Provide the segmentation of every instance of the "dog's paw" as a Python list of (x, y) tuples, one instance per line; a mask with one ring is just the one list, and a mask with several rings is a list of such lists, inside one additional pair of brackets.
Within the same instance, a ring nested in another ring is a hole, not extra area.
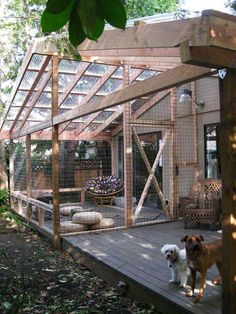
[(193, 291), (192, 290), (188, 290), (185, 295), (185, 296), (190, 297), (194, 296), (193, 295)]
[(179, 287), (181, 287), (186, 288), (186, 284), (180, 283)]

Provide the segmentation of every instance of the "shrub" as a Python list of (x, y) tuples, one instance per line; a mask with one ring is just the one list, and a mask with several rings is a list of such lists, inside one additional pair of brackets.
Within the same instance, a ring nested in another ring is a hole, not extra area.
[(3, 205), (8, 206), (9, 204), (9, 191), (5, 189), (1, 190), (0, 191), (0, 207), (5, 206)]

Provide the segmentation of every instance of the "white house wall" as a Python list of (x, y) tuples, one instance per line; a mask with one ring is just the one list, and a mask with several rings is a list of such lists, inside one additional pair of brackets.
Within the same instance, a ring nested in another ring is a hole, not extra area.
[(198, 158), (199, 178), (204, 178), (205, 172), (204, 148), (204, 125), (208, 124), (219, 123), (220, 121), (220, 113), (219, 109), (220, 105), (219, 96), (219, 83), (217, 77), (210, 77), (206, 78), (196, 81), (196, 98), (205, 102), (205, 105), (201, 112), (198, 116), (197, 120), (198, 138)]

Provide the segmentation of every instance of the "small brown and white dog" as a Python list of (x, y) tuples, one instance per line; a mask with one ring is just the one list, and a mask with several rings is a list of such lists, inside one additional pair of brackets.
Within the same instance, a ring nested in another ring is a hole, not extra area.
[(177, 245), (173, 244), (165, 244), (161, 249), (161, 251), (164, 255), (168, 263), (168, 267), (170, 268), (171, 272), (171, 280), (168, 282), (178, 282), (180, 283), (180, 287), (185, 287), (187, 282), (188, 276), (189, 274), (190, 276), (190, 271), (187, 262), (185, 249), (180, 250)]
[(192, 280), (191, 285), (191, 290), (186, 293), (186, 296), (193, 296), (195, 287), (196, 279), (196, 271), (200, 272), (201, 276), (201, 284), (198, 296), (193, 303), (198, 303), (203, 296), (205, 292), (206, 286), (207, 270), (215, 263), (219, 271), (219, 277), (213, 280), (213, 284), (221, 284), (222, 268), (222, 240), (218, 240), (207, 243), (206, 244), (202, 243), (204, 240), (203, 236), (199, 235), (187, 235), (180, 240), (185, 243), (186, 247), (187, 261), (190, 268)]

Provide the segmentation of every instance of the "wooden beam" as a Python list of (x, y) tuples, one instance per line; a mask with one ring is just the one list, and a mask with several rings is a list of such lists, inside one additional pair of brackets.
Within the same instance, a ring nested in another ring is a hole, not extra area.
[[(124, 138), (123, 136), (124, 154), (124, 185), (125, 207), (125, 227), (132, 227), (132, 221), (133, 211), (132, 207), (133, 187), (133, 179), (132, 172), (133, 168), (132, 163), (132, 132), (130, 124), (131, 112), (131, 104), (132, 103), (128, 102), (123, 105), (124, 109), (123, 126)], [(129, 81), (129, 66), (125, 64), (124, 69), (124, 86), (128, 86), (130, 82)]]
[(128, 28), (124, 31), (116, 29), (108, 30), (104, 32), (97, 43), (89, 40), (84, 41), (78, 48), (81, 53), (96, 50), (111, 50), (134, 49), (143, 49), (148, 48), (150, 51), (150, 48), (177, 47), (179, 43), (191, 37), (193, 29), (199, 23), (203, 20), (200, 18), (195, 18), (193, 19), (179, 20), (166, 22), (141, 25)]
[(176, 172), (177, 162), (178, 164), (177, 138), (178, 140), (177, 130), (178, 130), (176, 121), (177, 111), (177, 88), (172, 88), (171, 91), (171, 122), (173, 123), (172, 136), (173, 141), (172, 154), (172, 161), (173, 173), (174, 174), (170, 175), (170, 180), (173, 182), (170, 182), (170, 187), (172, 187), (172, 193), (170, 202), (171, 213), (172, 217), (176, 219), (177, 217), (178, 197), (178, 190), (179, 192), (178, 185), (178, 180)]
[(15, 184), (14, 183), (15, 179), (14, 174), (14, 163), (15, 155), (14, 148), (14, 144), (13, 140), (10, 140), (9, 148), (10, 148), (9, 165), (9, 174), (10, 192), (10, 203), (12, 211), (14, 208), (14, 201), (12, 197), (11, 198), (11, 193), (13, 193), (15, 188)]
[(102, 99), (100, 99), (88, 102), (86, 105), (80, 108), (76, 108), (70, 111), (54, 117), (53, 122), (54, 124), (58, 124), (67, 121), (72, 120), (78, 117), (83, 116), (95, 112), (127, 102), (136, 99), (140, 97), (147, 96), (154, 93), (190, 82), (193, 80), (199, 79), (217, 73), (217, 71), (191, 65), (182, 65), (178, 67), (168, 71), (162, 73), (158, 75), (137, 83), (129, 86), (107, 96)]
[[(127, 87), (108, 95), (101, 99), (95, 100), (88, 102), (85, 106), (73, 109), (71, 111), (58, 115), (53, 118), (53, 125), (58, 124), (66, 122), (88, 114), (103, 110), (135, 99), (155, 93), (196, 80), (216, 73), (218, 71), (192, 65), (182, 65), (178, 67), (155, 76)], [(43, 129), (51, 126), (51, 120), (49, 120), (34, 126), (26, 129), (14, 135), (14, 138), (20, 137), (33, 132), (43, 130)]]
[(227, 69), (227, 74), (225, 78), (219, 82), (220, 86), (220, 100), (221, 122), (220, 134), (221, 138), (221, 166), (222, 188), (222, 222), (223, 230), (222, 234), (223, 244), (223, 265), (222, 274), (223, 278), (222, 295), (222, 313), (226, 313), (231, 314), (236, 313), (236, 300), (235, 296), (236, 290), (236, 212), (236, 91), (235, 87), (236, 77), (236, 69)]
[(49, 63), (51, 59), (51, 57), (49, 56), (47, 56), (44, 63), (41, 68), (37, 74), (33, 83), (31, 86), (31, 87), (18, 112), (10, 130), (11, 131), (13, 131), (17, 123), (19, 118), (23, 111), (31, 96), (35, 88), (40, 80), (42, 75), (45, 71), (45, 70)]
[[(235, 42), (236, 24), (236, 17), (232, 15), (225, 13), (213, 10), (206, 10), (202, 12), (203, 19), (206, 19), (207, 25), (206, 24), (207, 37), (207, 41), (206, 46), (212, 46), (221, 48), (230, 49), (234, 51), (236, 50)], [(201, 35), (199, 34), (198, 40), (193, 44), (199, 46), (203, 46), (202, 44)], [(195, 30), (200, 30), (198, 26)], [(192, 43), (194, 41), (191, 39)]]
[(116, 112), (115, 112), (107, 119), (106, 120), (103, 124), (98, 127), (95, 131), (96, 136), (111, 124), (116, 119), (121, 115), (123, 114), (123, 108), (122, 104), (119, 108), (118, 107)]
[(208, 67), (221, 68), (223, 67), (236, 68), (236, 51), (228, 50), (223, 48), (213, 47), (194, 47), (190, 46), (189, 41), (185, 41), (187, 42), (181, 43), (181, 62), (184, 63), (188, 64), (199, 65)]
[(29, 133), (26, 137), (26, 175), (27, 193), (27, 218), (29, 221), (32, 217), (32, 210), (31, 205), (28, 201), (28, 199), (32, 197), (32, 167), (31, 148), (31, 136)]
[[(160, 101), (166, 96), (168, 95), (170, 91), (168, 89), (167, 91), (163, 91), (154, 95), (153, 97), (148, 100), (137, 110), (132, 114), (132, 119), (136, 119), (138, 118), (147, 111), (155, 105)], [(112, 136), (114, 136), (121, 132), (123, 128), (122, 124), (120, 124), (113, 130), (112, 131)]]
[(153, 126), (160, 127), (164, 127), (171, 128), (169, 127), (173, 126), (173, 122), (169, 121), (162, 121), (147, 119), (131, 119), (130, 121), (131, 125), (136, 125), (143, 126), (143, 125), (152, 127)]
[(3, 139), (10, 139), (10, 132), (9, 131), (1, 130), (0, 133), (0, 140)]
[(179, 47), (175, 47), (171, 48), (145, 48), (129, 49), (131, 48), (125, 49), (116, 49), (96, 50), (84, 51), (80, 51), (81, 56), (86, 59), (88, 57), (96, 58), (97, 57), (114, 57), (118, 58), (123, 57), (142, 57), (140, 58), (149, 57), (166, 57), (171, 58), (176, 57), (180, 57), (180, 52)]
[[(53, 215), (54, 237), (54, 245), (56, 249), (61, 249), (60, 224), (60, 199), (59, 184), (60, 180), (59, 175), (59, 142), (58, 125), (52, 125), (52, 152), (53, 174)], [(59, 107), (58, 104), (58, 62), (59, 60), (58, 55), (54, 55), (52, 61), (52, 68), (53, 72), (52, 79), (52, 118), (58, 114)]]

